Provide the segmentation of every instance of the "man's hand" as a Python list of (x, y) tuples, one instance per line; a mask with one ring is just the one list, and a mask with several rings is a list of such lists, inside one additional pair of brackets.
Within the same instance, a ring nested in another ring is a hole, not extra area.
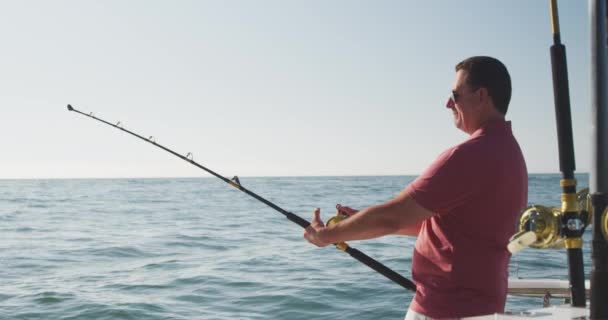
[(336, 207), (339, 213), (349, 216), (351, 216), (360, 211), (347, 206), (343, 206), (339, 204), (337, 204)]
[(310, 226), (305, 229), (304, 234), (304, 238), (311, 243), (319, 247), (324, 247), (332, 243), (330, 243), (323, 240), (323, 233), (326, 231), (324, 222), (320, 219), (320, 209), (316, 208), (313, 214), (312, 220)]

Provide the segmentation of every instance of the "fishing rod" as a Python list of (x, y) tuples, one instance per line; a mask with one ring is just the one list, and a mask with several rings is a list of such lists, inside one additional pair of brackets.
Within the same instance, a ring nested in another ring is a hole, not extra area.
[(559, 163), (562, 176), (560, 183), (562, 190), (561, 198), (562, 202), (561, 211), (561, 233), (565, 238), (564, 242), (567, 250), (569, 276), (572, 302), (572, 306), (582, 307), (586, 305), (584, 269), (582, 247), (583, 243), (582, 236), (586, 227), (587, 217), (581, 214), (577, 201), (576, 180), (574, 176), (575, 164), (570, 102), (566, 55), (566, 48), (561, 42), (557, 1), (551, 0), (550, 4), (553, 39), (554, 44), (550, 48), (552, 71), (558, 142)]
[[(559, 165), (561, 176), (560, 183), (561, 191), (561, 207), (549, 207), (538, 205), (534, 205), (526, 209), (519, 218), (519, 228), (520, 232), (515, 235), (508, 248), (513, 253), (527, 246), (535, 248), (567, 248), (567, 254), (570, 300), (571, 305), (575, 307), (586, 307), (585, 276), (583, 258), (583, 235), (586, 228), (592, 221), (591, 216), (595, 217), (594, 235), (598, 233), (598, 227), (604, 224), (597, 221), (599, 208), (604, 208), (607, 202), (606, 197), (595, 194), (589, 197), (589, 189), (584, 189), (576, 193), (577, 182), (574, 175), (575, 167), (575, 159), (567, 67), (565, 46), (561, 42), (558, 9), (556, 0), (550, 0), (550, 8), (553, 43), (550, 48), (555, 114), (556, 119)], [(594, 259), (604, 256), (608, 251), (608, 245), (599, 242), (594, 240), (594, 246), (598, 245), (602, 248), (596, 248), (598, 253), (593, 253)], [(608, 273), (603, 268), (599, 268), (595, 274), (602, 281), (608, 280)], [(591, 300), (592, 304), (598, 305), (599, 301), (606, 306), (604, 300)], [(607, 319), (604, 315), (608, 315), (608, 308), (604, 308), (602, 319)], [(599, 56), (605, 57), (604, 50)], [(608, 294), (606, 289), (603, 293)]]
[[(310, 226), (310, 222), (291, 212), (287, 211), (255, 193), (242, 186), (237, 176), (229, 179), (194, 161), (191, 152), (185, 156), (174, 151), (156, 142), (152, 136), (146, 138), (122, 127), (119, 122), (114, 124), (94, 116), (93, 113), (86, 114), (74, 108), (69, 103), (67, 106), (68, 111), (72, 111), (78, 113), (116, 128), (147, 142), (152, 144), (193, 165), (207, 172), (261, 202), (281, 213), (288, 219), (305, 229)], [(357, 249), (353, 248), (342, 242), (335, 245), (338, 249), (347, 253), (355, 259), (381, 274), (387, 278), (407, 289), (416, 292), (416, 285), (411, 281)], [(341, 218), (332, 220), (336, 221)]]

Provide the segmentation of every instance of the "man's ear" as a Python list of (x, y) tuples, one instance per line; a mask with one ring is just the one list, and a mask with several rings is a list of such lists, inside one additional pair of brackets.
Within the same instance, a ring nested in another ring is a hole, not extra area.
[(480, 100), (477, 101), (480, 103), (488, 103), (492, 102), (488, 91), (487, 88), (483, 87), (479, 88), (476, 94), (476, 98)]

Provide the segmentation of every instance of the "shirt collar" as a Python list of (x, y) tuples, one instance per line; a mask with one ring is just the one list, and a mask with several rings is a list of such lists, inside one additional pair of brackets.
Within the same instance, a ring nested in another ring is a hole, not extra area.
[(485, 123), (472, 134), (471, 137), (475, 137), (477, 136), (490, 134), (494, 133), (507, 131), (507, 132), (511, 133), (511, 121), (507, 121), (503, 119), (497, 120), (489, 121)]

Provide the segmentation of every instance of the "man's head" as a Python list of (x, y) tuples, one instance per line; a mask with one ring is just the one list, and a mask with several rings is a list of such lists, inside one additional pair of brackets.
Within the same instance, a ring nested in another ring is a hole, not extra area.
[(462, 130), (470, 134), (476, 130), (487, 121), (503, 118), (506, 114), (511, 96), (511, 83), (509, 74), (505, 66), (498, 60), (492, 57), (480, 56), (475, 56), (464, 60), (456, 65), (456, 82), (452, 91), (452, 95), (448, 101), (447, 105), (454, 113), (454, 120), (457, 127)]

